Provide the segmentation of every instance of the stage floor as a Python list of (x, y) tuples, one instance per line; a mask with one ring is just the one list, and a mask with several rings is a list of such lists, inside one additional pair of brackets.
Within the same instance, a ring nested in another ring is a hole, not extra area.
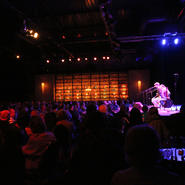
[(180, 111), (181, 105), (174, 105), (170, 108), (158, 108), (159, 114), (162, 116), (169, 116), (173, 114), (179, 113)]
[[(158, 108), (159, 115), (164, 116), (169, 116), (173, 114), (179, 113), (180, 111), (181, 105), (174, 105), (170, 108)], [(133, 107), (131, 106), (130, 106), (129, 109), (130, 112)], [(147, 107), (149, 108), (149, 109), (154, 106), (151, 106), (153, 105)]]

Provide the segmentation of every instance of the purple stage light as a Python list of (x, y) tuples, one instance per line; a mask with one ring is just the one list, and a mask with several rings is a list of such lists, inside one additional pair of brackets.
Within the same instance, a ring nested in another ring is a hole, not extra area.
[(167, 40), (166, 39), (162, 39), (161, 43), (163, 44), (161, 45), (166, 45), (167, 44)]
[(179, 38), (175, 38), (174, 40), (174, 44), (177, 45), (179, 44)]

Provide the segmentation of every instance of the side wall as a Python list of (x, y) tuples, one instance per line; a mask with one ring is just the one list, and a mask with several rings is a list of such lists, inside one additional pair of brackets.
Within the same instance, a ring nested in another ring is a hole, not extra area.
[[(129, 96), (130, 98), (134, 98), (137, 94), (144, 90), (148, 89), (150, 86), (150, 71), (148, 70), (132, 70), (128, 71), (128, 88)], [(141, 81), (141, 88), (139, 91), (138, 86), (138, 81)]]
[(54, 98), (55, 88), (55, 76), (53, 75), (47, 74), (49, 75), (37, 75), (35, 78), (35, 99), (39, 101), (52, 101), (54, 100), (53, 96)]

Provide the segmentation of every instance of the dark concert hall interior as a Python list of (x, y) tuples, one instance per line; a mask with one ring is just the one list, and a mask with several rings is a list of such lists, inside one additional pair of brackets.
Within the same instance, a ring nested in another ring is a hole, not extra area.
[(96, 185), (100, 184), (105, 185), (185, 185), (185, 67), (185, 0), (29, 0), (0, 0), (0, 149), (0, 168), (3, 172), (0, 177), (0, 184), (9, 185)]

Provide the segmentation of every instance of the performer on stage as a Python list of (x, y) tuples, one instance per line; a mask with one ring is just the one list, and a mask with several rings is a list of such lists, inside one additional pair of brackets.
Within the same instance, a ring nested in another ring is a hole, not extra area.
[(154, 85), (154, 86), (157, 90), (156, 96), (152, 98), (152, 102), (154, 105), (154, 107), (161, 107), (162, 104), (163, 106), (164, 102), (167, 102), (165, 101), (170, 100), (170, 92), (168, 88), (164, 85), (159, 83), (160, 82), (156, 82)]

